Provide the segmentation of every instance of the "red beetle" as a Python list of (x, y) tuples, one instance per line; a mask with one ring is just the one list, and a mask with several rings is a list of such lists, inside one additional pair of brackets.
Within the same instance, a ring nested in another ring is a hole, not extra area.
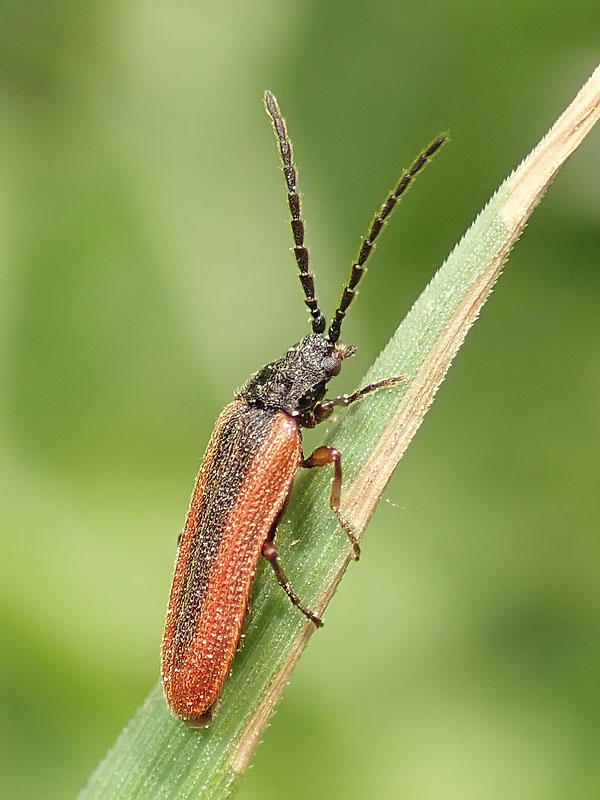
[(276, 577), (294, 605), (320, 628), (322, 621), (299, 601), (283, 571), (274, 540), (278, 523), (286, 505), (297, 469), (334, 464), (334, 476), (330, 504), (352, 543), (354, 558), (359, 558), (359, 544), (339, 512), (342, 482), (341, 453), (331, 446), (320, 446), (307, 458), (303, 458), (301, 427), (312, 427), (329, 417), (336, 406), (346, 406), (374, 391), (401, 381), (404, 376), (392, 377), (340, 397), (324, 399), (328, 381), (339, 373), (344, 359), (355, 354), (356, 348), (339, 342), (342, 323), (365, 269), (365, 264), (386, 219), (415, 176), (447, 139), (440, 135), (405, 172), (375, 218), (355, 262), (335, 315), (325, 336), (325, 319), (317, 304), (304, 235), (291, 143), (275, 97), (266, 91), (265, 102), (277, 135), (287, 187), (295, 254), (306, 302), (312, 317), (312, 332), (279, 359), (262, 368), (237, 392), (235, 401), (226, 407), (216, 423), (197, 481), (178, 551), (162, 647), (162, 680), (170, 710), (190, 726), (203, 727), (211, 721), (211, 710), (221, 692), (237, 648), (259, 559), (262, 555), (272, 564)]

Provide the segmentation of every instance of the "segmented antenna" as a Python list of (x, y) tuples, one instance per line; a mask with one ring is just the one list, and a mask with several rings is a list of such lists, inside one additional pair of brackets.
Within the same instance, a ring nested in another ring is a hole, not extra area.
[(407, 191), (416, 175), (435, 154), (448, 138), (445, 133), (433, 141), (415, 160), (408, 170), (403, 173), (394, 191), (390, 194), (373, 221), (369, 233), (363, 241), (356, 261), (352, 264), (349, 282), (344, 288), (340, 302), (328, 331), (328, 338), (333, 343), (337, 342), (340, 336), (341, 327), (348, 308), (356, 294), (356, 287), (366, 270), (365, 264), (374, 247), (375, 241), (385, 224), (390, 214), (403, 194)]
[(291, 227), (294, 240), (294, 253), (300, 273), (299, 277), (305, 296), (305, 302), (310, 311), (312, 318), (312, 328), (314, 333), (323, 333), (325, 329), (325, 319), (319, 308), (315, 295), (314, 274), (309, 271), (309, 253), (304, 243), (304, 224), (301, 218), (301, 206), (296, 184), (297, 178), (297, 173), (294, 165), (292, 145), (276, 99), (270, 91), (265, 91), (265, 102), (267, 111), (272, 120), (279, 145), (283, 166), (283, 171), (287, 186), (289, 207), (291, 214)]

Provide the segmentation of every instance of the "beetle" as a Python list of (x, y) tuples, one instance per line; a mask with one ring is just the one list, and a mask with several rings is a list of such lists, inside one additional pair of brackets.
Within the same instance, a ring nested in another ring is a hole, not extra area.
[(328, 329), (315, 295), (314, 276), (310, 270), (291, 142), (276, 99), (270, 91), (265, 92), (266, 109), (272, 121), (282, 159), (290, 212), (295, 255), (305, 299), (312, 321), (312, 331), (282, 356), (259, 370), (236, 392), (234, 401), (225, 408), (216, 422), (196, 483), (183, 533), (180, 537), (162, 647), (162, 682), (169, 709), (191, 727), (204, 727), (211, 722), (212, 711), (230, 671), (247, 612), (252, 584), (261, 555), (271, 564), (277, 580), (295, 606), (319, 628), (323, 621), (302, 603), (288, 581), (275, 544), (275, 534), (299, 467), (307, 468), (334, 465), (330, 505), (351, 542), (353, 558), (360, 557), (359, 541), (341, 514), (342, 464), (340, 451), (324, 444), (307, 457), (302, 455), (302, 427), (312, 428), (327, 419), (336, 407), (347, 406), (380, 389), (398, 384), (406, 376), (395, 376), (368, 385), (348, 395), (325, 399), (328, 381), (339, 374), (344, 360), (354, 355), (357, 347), (340, 342), (342, 323), (365, 270), (365, 264), (388, 217), (417, 174), (446, 141), (445, 134), (434, 140), (403, 174), (374, 219), (351, 270), (350, 277)]

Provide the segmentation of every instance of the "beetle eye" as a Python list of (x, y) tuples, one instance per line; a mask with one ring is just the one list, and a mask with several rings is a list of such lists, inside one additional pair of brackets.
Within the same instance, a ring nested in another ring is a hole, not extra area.
[(324, 370), (330, 377), (337, 376), (341, 369), (341, 360), (334, 357), (328, 357), (323, 360), (322, 366)]

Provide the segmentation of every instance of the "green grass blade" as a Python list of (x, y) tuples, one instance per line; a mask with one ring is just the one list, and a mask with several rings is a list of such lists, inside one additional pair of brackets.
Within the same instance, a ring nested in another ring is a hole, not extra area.
[[(600, 69), (597, 69), (546, 137), (496, 193), (416, 303), (366, 377), (366, 382), (405, 372), (410, 379), (395, 388), (379, 392), (348, 410), (330, 439), (344, 454), (343, 512), (356, 530), (362, 533), (394, 469), (419, 426), (456, 353), (489, 294), (510, 251), (554, 175), (591, 129), (600, 114)], [(157, 685), (80, 794), (81, 800), (92, 798), (133, 800), (137, 798), (223, 798), (234, 792), (294, 666), (314, 629), (291, 605), (273, 579), (268, 566), (262, 565), (257, 576), (243, 647), (237, 656), (212, 726), (203, 730), (190, 730), (170, 715)], [(348, 564), (350, 548), (327, 504), (332, 479), (328, 469), (302, 474), (295, 484), (292, 500), (277, 537), (290, 579), (305, 603), (322, 613)]]

